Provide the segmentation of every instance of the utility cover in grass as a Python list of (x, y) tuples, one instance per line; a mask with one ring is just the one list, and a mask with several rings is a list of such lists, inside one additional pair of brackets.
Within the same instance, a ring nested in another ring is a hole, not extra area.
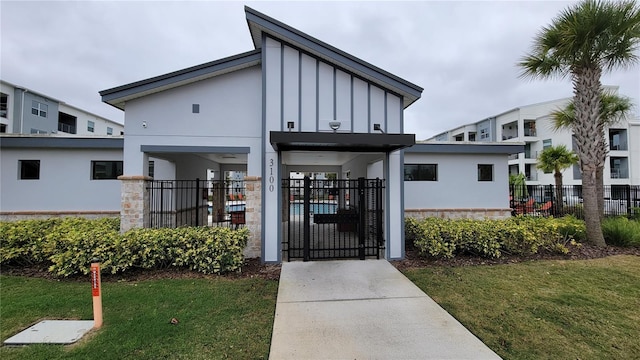
[(4, 345), (20, 345), (44, 343), (53, 344), (70, 344), (76, 342), (89, 331), (94, 327), (94, 320), (44, 320), (11, 337), (4, 341)]

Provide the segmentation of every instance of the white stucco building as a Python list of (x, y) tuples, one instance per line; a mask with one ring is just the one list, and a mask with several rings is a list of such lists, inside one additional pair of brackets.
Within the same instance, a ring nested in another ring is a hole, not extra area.
[[(404, 217), (510, 217), (508, 181), (508, 155), (524, 151), (522, 143), (415, 143), (415, 136), (404, 132), (403, 110), (421, 97), (422, 88), (250, 8), (244, 8), (255, 50), (99, 92), (104, 102), (125, 111), (125, 129), (112, 126), (113, 135), (107, 135), (108, 119), (101, 123), (87, 113), (33, 91), (3, 83), (6, 132), (28, 129), (25, 133), (0, 136), (1, 184), (0, 219), (60, 216), (120, 216), (123, 232), (131, 228), (194, 225), (248, 227), (251, 238), (244, 255), (272, 262), (295, 259), (372, 258), (400, 259), (404, 257)], [(21, 115), (11, 111), (12, 107), (22, 109)], [(92, 125), (95, 136), (85, 133)], [(34, 101), (48, 106), (30, 105)]]
[[(331, 257), (358, 257), (358, 247), (375, 247), (375, 252), (365, 254), (398, 260), (404, 256), (403, 222), (406, 198), (420, 210), (430, 208), (405, 196), (405, 170), (403, 149), (415, 144), (415, 135), (404, 133), (403, 110), (421, 97), (422, 88), (250, 8), (245, 8), (248, 25), (255, 49), (242, 54), (105, 90), (100, 93), (103, 101), (125, 111), (124, 172), (122, 178), (122, 224), (124, 228), (149, 226), (151, 212), (146, 204), (150, 195), (145, 184), (151, 180), (147, 173), (149, 157), (161, 158), (175, 164), (175, 179), (206, 178), (207, 172), (246, 171), (246, 225), (252, 232), (251, 248), (267, 262), (276, 262), (305, 253), (304, 259)], [(506, 164), (491, 166), (489, 183), (495, 180), (489, 203), (477, 202), (479, 207), (508, 213), (508, 188), (500, 186), (506, 177)], [(334, 189), (319, 189), (312, 184), (304, 191), (291, 188), (291, 172), (337, 173)], [(477, 183), (478, 161), (483, 164), (506, 161), (509, 145), (493, 151), (487, 146), (487, 153), (500, 153), (497, 158), (482, 157), (455, 166), (454, 174), (473, 174), (472, 183)], [(439, 162), (445, 170), (451, 161), (445, 154), (433, 159), (416, 149), (409, 157), (413, 161)], [(342, 222), (356, 222), (357, 234), (339, 234)], [(344, 240), (341, 245), (334, 241), (326, 247), (317, 244), (328, 241), (322, 232)], [(452, 153), (471, 153), (454, 144), (448, 151)], [(455, 204), (446, 208), (454, 211), (458, 208), (469, 209), (475, 206)], [(440, 181), (432, 191), (442, 191), (447, 183)], [(300, 217), (303, 206), (311, 209), (310, 214)], [(356, 178), (366, 183), (366, 189), (358, 187)], [(412, 191), (418, 191), (419, 182), (411, 183)], [(316, 196), (311, 205), (304, 195)], [(433, 204), (444, 204), (446, 199), (440, 199)]]
[[(571, 131), (565, 130), (555, 130), (550, 116), (552, 112), (566, 107), (572, 98), (565, 98), (545, 102), (522, 106), (516, 108), (471, 124), (464, 125), (437, 135), (426, 141), (447, 141), (498, 142), (502, 143), (521, 142), (525, 143), (524, 152), (512, 155), (509, 161), (509, 174), (525, 174), (528, 185), (545, 185), (554, 184), (553, 173), (547, 174), (536, 168), (537, 156), (545, 148), (549, 146), (565, 145), (569, 150), (573, 148)], [(605, 129), (606, 135), (609, 146), (609, 157), (604, 168), (604, 185), (640, 185), (640, 119), (631, 117), (623, 120)], [(581, 185), (581, 173), (578, 165), (563, 172), (563, 185)], [(606, 90), (616, 94), (619, 88), (607, 85)]]
[(43, 134), (65, 136), (95, 136), (102, 137), (123, 135), (124, 125), (76, 107), (50, 96), (29, 88), (0, 80), (0, 133), (15, 134)]

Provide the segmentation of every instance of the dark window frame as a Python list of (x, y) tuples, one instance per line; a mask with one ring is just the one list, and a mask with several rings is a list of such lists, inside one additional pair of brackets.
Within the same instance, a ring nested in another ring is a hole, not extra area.
[(8, 118), (8, 109), (9, 95), (4, 93), (0, 93), (0, 117), (4, 118)]
[[(91, 160), (91, 180), (117, 180), (117, 178), (123, 174), (123, 161), (117, 160)], [(97, 168), (97, 165), (102, 165), (103, 167), (100, 172), (96, 172)]]
[(19, 180), (40, 180), (40, 160), (18, 160), (19, 172)]
[[(427, 164), (405, 164), (403, 169), (404, 177), (404, 181), (423, 181), (438, 182), (438, 163), (429, 163)], [(406, 171), (412, 167), (416, 169)]]
[[(478, 180), (480, 182), (490, 182), (494, 181), (494, 164), (477, 164)], [(489, 176), (487, 178), (487, 175), (491, 175)]]

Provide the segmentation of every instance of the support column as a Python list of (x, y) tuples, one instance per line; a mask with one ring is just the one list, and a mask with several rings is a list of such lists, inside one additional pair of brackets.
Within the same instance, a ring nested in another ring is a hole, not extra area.
[(152, 178), (145, 176), (123, 176), (118, 177), (121, 182), (121, 213), (120, 211), (121, 223), (120, 228), (122, 233), (135, 228), (144, 228), (149, 226), (149, 192), (146, 187), (146, 181)]
[(245, 208), (245, 225), (250, 232), (248, 243), (244, 251), (244, 256), (248, 258), (255, 258), (261, 256), (262, 222), (262, 216), (261, 212), (262, 206), (262, 182), (261, 177), (255, 176), (247, 176), (244, 178), (245, 186), (246, 203)]

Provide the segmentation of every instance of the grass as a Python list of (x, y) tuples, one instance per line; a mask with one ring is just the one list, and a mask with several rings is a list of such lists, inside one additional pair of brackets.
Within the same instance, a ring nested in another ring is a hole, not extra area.
[(607, 218), (603, 220), (602, 225), (603, 235), (607, 244), (616, 246), (635, 247), (640, 247), (640, 219), (630, 220), (624, 217), (616, 217), (612, 218)]
[[(0, 359), (83, 359), (97, 357), (104, 359), (123, 359), (127, 358), (148, 359), (266, 359), (268, 356), (278, 281), (255, 279), (233, 279), (212, 278), (208, 279), (153, 280), (103, 283), (104, 326), (73, 345), (33, 345), (25, 347), (0, 347)], [(0, 333), (2, 341), (42, 319), (92, 319), (92, 302), (89, 282), (85, 283), (7, 276), (0, 276)], [(172, 326), (169, 322), (174, 316), (180, 323)]]
[(446, 267), (415, 269), (404, 272), (408, 277), (498, 354), (507, 359), (637, 359), (640, 347), (640, 256), (613, 256), (607, 258), (582, 261), (539, 261), (496, 266)]

